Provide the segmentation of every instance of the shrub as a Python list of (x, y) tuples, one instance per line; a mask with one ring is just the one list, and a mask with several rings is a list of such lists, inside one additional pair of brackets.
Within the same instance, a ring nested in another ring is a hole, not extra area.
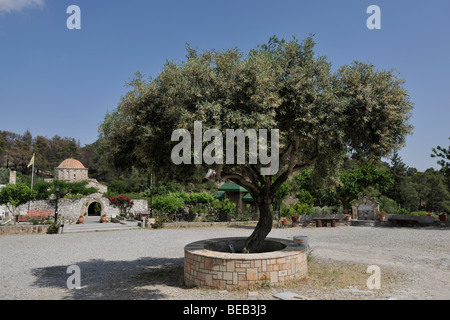
[(52, 223), (49, 227), (47, 231), (47, 234), (56, 234), (58, 233), (59, 225), (60, 224)]
[(35, 218), (33, 218), (28, 221), (33, 225), (38, 225), (40, 224), (40, 220)]
[(209, 194), (204, 191), (200, 193), (193, 193), (188, 195), (186, 200), (184, 201), (188, 204), (208, 204), (212, 202), (213, 202), (214, 199), (213, 195)]
[(109, 191), (120, 194), (126, 192), (126, 185), (123, 181), (119, 180), (114, 180), (109, 184), (108, 189)]
[(228, 199), (220, 200), (214, 199), (216, 200), (212, 201), (212, 206), (217, 212), (218, 220), (223, 221), (227, 220), (228, 215), (230, 217), (236, 216), (236, 203), (232, 202)]
[(156, 229), (161, 228), (163, 227), (163, 223), (166, 221), (167, 217), (168, 216), (164, 216), (160, 215), (162, 216), (157, 216), (153, 219), (155, 219), (155, 223), (152, 224), (152, 228)]
[(399, 208), (396, 213), (398, 214), (402, 214), (407, 215), (411, 214), (409, 211), (403, 208)]
[(118, 208), (120, 212), (121, 215), (126, 216), (131, 208), (132, 208), (134, 204), (133, 200), (127, 197), (121, 196), (117, 196), (119, 197), (114, 197), (108, 198), (110, 204)]
[[(175, 182), (168, 182), (164, 183), (160, 183), (156, 184), (153, 188), (153, 195), (157, 195), (162, 196), (167, 195), (171, 193), (179, 193), (183, 192), (183, 187), (179, 184)], [(145, 195), (149, 195), (149, 190), (147, 190)]]
[(305, 190), (300, 190), (297, 195), (298, 200), (299, 198), (299, 203), (306, 204), (310, 205), (312, 203), (313, 199), (313, 198), (309, 191)]
[(173, 193), (169, 193), (169, 194), (162, 196), (158, 196), (154, 198), (152, 202), (153, 204), (153, 208), (163, 211), (165, 213), (176, 213), (183, 209), (185, 207), (185, 203), (182, 195)]
[(430, 213), (425, 211), (416, 211), (408, 213), (411, 215), (418, 216), (425, 216), (430, 215)]
[(387, 212), (387, 213), (396, 214), (399, 212), (400, 208), (400, 207), (396, 201), (385, 196), (381, 196), (379, 199), (380, 206), (380, 210), (383, 210)]
[(296, 215), (296, 211), (294, 207), (292, 205), (290, 206), (283, 206), (281, 209), (281, 216), (284, 217), (291, 217)]
[(310, 215), (312, 214), (312, 210), (310, 205), (306, 203), (300, 203), (300, 202), (296, 204), (294, 208), (296, 213), (299, 215)]

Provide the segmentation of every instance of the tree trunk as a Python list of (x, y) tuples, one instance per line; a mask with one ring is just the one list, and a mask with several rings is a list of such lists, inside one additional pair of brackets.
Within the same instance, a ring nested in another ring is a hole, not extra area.
[(341, 194), (337, 193), (336, 195), (336, 199), (341, 202), (342, 206), (343, 206), (343, 210), (351, 211), (351, 207), (348, 200), (345, 198), (339, 195)]
[(262, 203), (258, 203), (258, 207), (260, 212), (260, 215), (258, 223), (250, 237), (246, 241), (244, 246), (243, 253), (253, 253), (257, 252), (258, 247), (267, 236), (270, 232), (272, 230), (273, 218), (271, 207), (271, 201), (264, 201), (263, 199)]

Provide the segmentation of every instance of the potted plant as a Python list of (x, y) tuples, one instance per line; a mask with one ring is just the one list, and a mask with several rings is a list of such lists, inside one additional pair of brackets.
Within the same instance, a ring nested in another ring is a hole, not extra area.
[(297, 222), (298, 218), (297, 212), (296, 212), (295, 208), (290, 207), (287, 213), (287, 216), (290, 217), (293, 223)]
[(444, 213), (440, 213), (439, 216), (439, 221), (444, 222), (442, 221), (446, 221), (446, 214)]
[(107, 222), (107, 218), (106, 214), (103, 214), (101, 217), (100, 222), (102, 223), (106, 223)]
[(295, 210), (292, 206), (286, 206), (281, 208), (281, 217), (282, 215), (281, 221), (282, 225), (286, 225), (287, 223), (287, 218), (291, 218), (292, 222), (296, 222), (297, 218)]
[(84, 222), (84, 216), (82, 215), (81, 214), (77, 221), (77, 224), (83, 224)]
[(380, 221), (384, 221), (386, 217), (386, 212), (387, 211), (383, 210), (379, 212), (378, 215)]
[(351, 216), (352, 217), (350, 213), (349, 214), (349, 209), (344, 209), (343, 212), (344, 216), (346, 220), (347, 221), (351, 220)]

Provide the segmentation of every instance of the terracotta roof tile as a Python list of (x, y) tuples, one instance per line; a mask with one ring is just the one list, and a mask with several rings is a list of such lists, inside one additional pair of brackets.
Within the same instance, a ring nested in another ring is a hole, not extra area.
[(75, 159), (70, 158), (63, 161), (58, 167), (58, 168), (62, 168), (79, 169), (86, 169), (83, 164), (79, 161)]

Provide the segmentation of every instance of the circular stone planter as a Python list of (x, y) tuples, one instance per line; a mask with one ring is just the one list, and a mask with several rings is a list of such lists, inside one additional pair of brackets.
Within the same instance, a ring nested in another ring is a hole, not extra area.
[(221, 238), (192, 242), (185, 247), (184, 278), (186, 286), (207, 287), (221, 289), (250, 288), (256, 285), (266, 284), (275, 285), (305, 277), (307, 273), (307, 250), (305, 246), (296, 245), (293, 241), (282, 239), (267, 238), (262, 244), (257, 253), (246, 254), (242, 253), (231, 253), (241, 251), (247, 238)]

